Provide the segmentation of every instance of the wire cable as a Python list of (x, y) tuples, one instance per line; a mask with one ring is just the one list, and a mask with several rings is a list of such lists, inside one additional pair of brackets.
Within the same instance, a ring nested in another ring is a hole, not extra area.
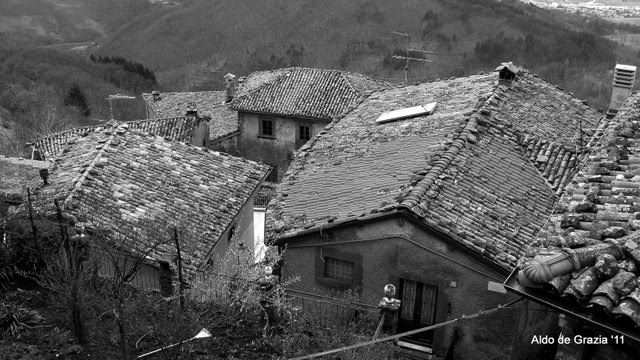
[(445, 326), (462, 320), (466, 320), (475, 318), (481, 315), (489, 314), (508, 307), (524, 299), (521, 297), (506, 304), (501, 304), (494, 308), (487, 310), (481, 310), (476, 313), (469, 315), (462, 315), (459, 317), (448, 321), (417, 329), (385, 337), (335, 349), (294, 358), (289, 360), (299, 360), (310, 359), (358, 348), (386, 341), (392, 340), (430, 330)]

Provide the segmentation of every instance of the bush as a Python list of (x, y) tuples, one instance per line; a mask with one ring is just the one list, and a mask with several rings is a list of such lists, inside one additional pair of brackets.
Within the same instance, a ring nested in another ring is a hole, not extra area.
[(21, 304), (7, 304), (3, 303), (0, 306), (0, 334), (3, 337), (8, 337), (19, 338), (23, 331), (31, 329), (33, 326), (42, 322), (43, 318), (37, 310), (33, 310), (26, 307)]

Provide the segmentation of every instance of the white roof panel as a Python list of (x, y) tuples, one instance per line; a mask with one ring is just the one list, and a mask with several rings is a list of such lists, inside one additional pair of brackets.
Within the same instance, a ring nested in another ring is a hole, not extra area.
[(423, 106), (423, 105), (385, 112), (375, 121), (377, 125), (378, 124), (409, 118), (424, 115), (428, 115), (432, 113), (435, 108), (437, 103), (433, 102)]

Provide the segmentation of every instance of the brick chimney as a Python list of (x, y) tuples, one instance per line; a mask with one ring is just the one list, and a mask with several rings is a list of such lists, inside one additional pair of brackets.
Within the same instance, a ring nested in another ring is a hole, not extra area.
[(609, 119), (615, 116), (630, 95), (634, 84), (636, 70), (636, 66), (617, 64), (614, 71), (612, 95), (608, 111), (606, 115)]
[(507, 63), (503, 63), (494, 70), (498, 72), (498, 85), (502, 85), (506, 86), (510, 88), (512, 86), (517, 74), (521, 71), (519, 67), (515, 66), (511, 61)]
[(226, 98), (225, 102), (229, 102), (232, 101), (235, 94), (236, 86), (236, 76), (230, 73), (227, 73), (224, 77), (225, 84)]
[(152, 91), (153, 100), (156, 101), (158, 101), (162, 99), (161, 94), (157, 91)]

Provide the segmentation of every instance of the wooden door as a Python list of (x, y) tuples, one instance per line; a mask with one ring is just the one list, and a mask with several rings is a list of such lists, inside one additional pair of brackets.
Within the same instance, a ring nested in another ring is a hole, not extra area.
[[(438, 290), (437, 286), (415, 281), (404, 279), (400, 279), (400, 290), (399, 297), (402, 301), (399, 315), (398, 328), (397, 332), (403, 332), (429, 326), (435, 324)], [(410, 336), (405, 339), (422, 345), (431, 347), (433, 343), (434, 331), (430, 330)]]

